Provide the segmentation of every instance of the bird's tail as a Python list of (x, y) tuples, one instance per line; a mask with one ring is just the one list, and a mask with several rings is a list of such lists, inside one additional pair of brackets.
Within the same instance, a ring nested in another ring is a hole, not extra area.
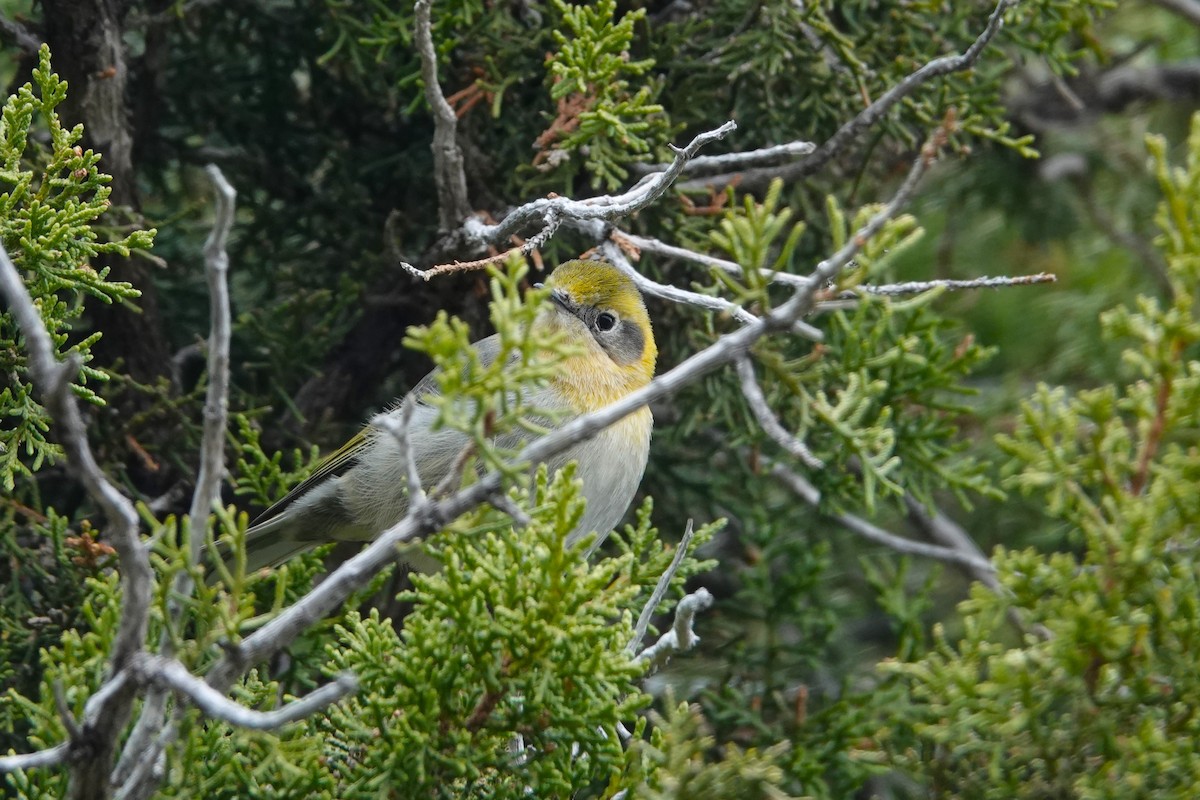
[[(249, 575), (261, 569), (276, 567), (295, 556), (312, 548), (321, 542), (300, 538), (297, 534), (296, 526), (291, 524), (288, 514), (281, 514), (252, 527), (246, 532), (245, 549), (245, 573)], [(235, 567), (235, 556), (227, 542), (220, 542), (216, 548), (216, 554), (231, 572)], [(214, 569), (210, 574), (209, 580), (210, 584), (218, 579), (219, 571)]]

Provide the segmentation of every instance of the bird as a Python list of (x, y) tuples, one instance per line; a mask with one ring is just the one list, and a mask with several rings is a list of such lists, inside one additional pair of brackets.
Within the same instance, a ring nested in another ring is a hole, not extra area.
[[(605, 406), (648, 384), (653, 379), (658, 352), (645, 302), (633, 279), (616, 266), (603, 261), (571, 260), (558, 265), (544, 283), (549, 295), (532, 324), (545, 333), (560, 332), (572, 347), (546, 384), (525, 395), (531, 406), (552, 411), (555, 426)], [(277, 566), (313, 547), (332, 542), (368, 542), (401, 519), (407, 510), (406, 463), (395, 436), (386, 431), (377, 417), (303, 481), (254, 520), (246, 535), (246, 572)], [(653, 421), (650, 409), (644, 406), (596, 435), (547, 460), (551, 474), (574, 460), (586, 505), (582, 518), (565, 539), (569, 547), (591, 532), (598, 534), (587, 552), (589, 556), (624, 516), (639, 486), (647, 464)], [(445, 427), (433, 429), (439, 412), (428, 401), (438, 390), (436, 369), (380, 417), (403, 414), (405, 403), (411, 406), (407, 437), (423, 489), (430, 490), (447, 475), (470, 440), (466, 434)], [(402, 547), (399, 560), (420, 572), (436, 571), (441, 565), (426, 554), (419, 541)], [(493, 363), (500, 349), (498, 334), (471, 344), (484, 364)], [(535, 434), (520, 432), (506, 436), (504, 446), (519, 446)]]

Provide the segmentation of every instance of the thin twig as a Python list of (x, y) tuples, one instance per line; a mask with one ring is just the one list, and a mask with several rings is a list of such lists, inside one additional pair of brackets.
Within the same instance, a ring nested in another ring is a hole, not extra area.
[(66, 698), (65, 691), (61, 678), (55, 678), (52, 684), (52, 688), (56, 709), (62, 722), (68, 733), (68, 739), (73, 741), (79, 739), (83, 733), (71, 710)]
[(476, 447), (474, 441), (468, 441), (457, 455), (450, 469), (429, 494), (435, 498), (441, 498), (445, 496), (453, 489), (461, 485), (467, 464), (476, 452)]
[(843, 292), (837, 296), (841, 299), (853, 299), (861, 293), (884, 296), (896, 296), (921, 293), (935, 289), (940, 289), (954, 291), (987, 288), (1017, 287), (1056, 282), (1057, 278), (1053, 273), (1043, 273), (1024, 276), (982, 276), (978, 278), (957, 280), (943, 279), (924, 281), (915, 281), (878, 285), (865, 284)]
[(426, 98), (431, 107), (435, 128), (432, 146), (439, 211), (439, 223), (442, 230), (448, 231), (457, 227), (471, 212), (468, 196), (462, 151), (456, 140), (457, 116), (443, 95), (438, 81), (437, 60), (431, 29), (431, 0), (417, 0), (414, 6), (415, 16), (414, 43), (420, 57), (422, 78)]
[[(929, 558), (959, 565), (979, 574), (995, 575), (995, 567), (985, 558), (978, 554), (954, 548), (938, 546), (916, 541), (895, 535), (855, 515), (848, 513), (837, 513), (826, 515), (832, 520), (854, 533), (870, 541), (904, 554)], [(808, 504), (819, 509), (820, 493), (809, 481), (782, 465), (776, 464), (771, 470), (771, 474)]]
[(166, 688), (189, 701), (209, 717), (243, 728), (255, 730), (273, 730), (289, 723), (301, 720), (356, 691), (358, 687), (357, 679), (349, 673), (339, 674), (334, 681), (311, 692), (303, 698), (292, 701), (272, 711), (264, 712), (248, 708), (229, 699), (190, 672), (185, 665), (176, 660), (144, 654), (131, 665), (137, 681), (144, 685), (154, 685)]
[[(220, 498), (220, 484), (225, 472), (224, 446), (227, 426), (231, 329), (231, 310), (228, 286), (229, 262), (226, 243), (234, 222), (237, 192), (216, 165), (210, 164), (205, 168), (215, 191), (214, 224), (204, 247), (205, 268), (210, 298), (210, 333), (208, 339), (208, 382), (204, 412), (200, 466), (189, 512), (190, 528), (188, 563), (192, 567), (198, 564), (210, 513)], [(154, 742), (166, 719), (166, 693), (153, 686), (147, 694), (137, 721), (123, 749), (112, 777), (118, 786), (125, 781), (142, 759), (156, 760), (161, 753), (154, 751)], [(168, 613), (171, 623), (160, 636), (159, 651), (165, 658), (175, 655), (171, 632), (184, 612), (183, 598), (190, 597), (194, 589), (191, 569), (182, 569), (175, 573), (168, 605)]]
[[(231, 312), (228, 285), (229, 261), (227, 251), (227, 240), (233, 225), (237, 192), (214, 163), (205, 168), (215, 190), (216, 208), (213, 228), (204, 247), (206, 271), (211, 307), (211, 327), (208, 342), (208, 383), (206, 394), (199, 474), (189, 513), (193, 526), (208, 517), (219, 497), (220, 484), (225, 472), (224, 446), (228, 412), (230, 338), (231, 334)], [(199, 560), (200, 537), (193, 536), (191, 551), (192, 564)]]
[[(745, 272), (744, 268), (735, 262), (719, 258), (681, 247), (665, 243), (659, 240), (622, 231), (614, 231), (613, 235), (621, 237), (642, 251), (661, 255), (680, 260), (689, 261), (717, 269), (739, 277), (743, 276)], [(806, 276), (770, 270), (760, 270), (761, 276), (771, 282), (798, 288), (806, 287), (811, 279)]]
[(675, 148), (676, 158), (666, 169), (619, 195), (608, 195), (582, 200), (575, 200), (558, 196), (536, 200), (512, 210), (499, 223), (488, 225), (476, 220), (469, 220), (464, 230), (468, 237), (487, 245), (498, 245), (533, 222), (541, 223), (543, 230), (555, 220), (613, 220), (630, 215), (652, 203), (666, 191), (702, 147), (725, 137), (738, 127), (732, 120), (715, 129), (699, 134), (684, 148)]
[(630, 655), (637, 651), (647, 632), (651, 619), (669, 588), (690, 548), (691, 542), (694, 536), (693, 520), (689, 519), (682, 537), (670, 563), (659, 579), (650, 597), (644, 606), (634, 627), (634, 634), (627, 646)]
[(743, 355), (736, 360), (736, 368), (740, 379), (742, 391), (753, 413), (765, 432), (788, 453), (813, 469), (821, 469), (826, 465), (813, 454), (801, 439), (787, 431), (772, 411), (759, 385), (749, 358)]
[[(605, 238), (600, 223), (594, 222), (590, 225), (580, 225), (601, 242), (600, 247), (606, 259), (630, 277), (642, 293), (684, 305), (688, 305), (727, 314), (743, 325), (759, 318), (727, 299), (682, 289), (675, 286), (654, 281), (639, 272), (630, 264), (618, 242), (611, 237)], [(794, 333), (815, 342), (823, 341), (824, 335), (821, 330), (797, 318), (790, 326)]]
[(510, 517), (515, 528), (522, 529), (528, 526), (532, 521), (531, 517), (503, 492), (497, 492), (488, 498), (488, 503), (496, 509)]
[[(691, 176), (773, 164), (811, 154), (817, 149), (815, 143), (807, 141), (794, 141), (771, 146), (749, 151), (742, 151), (718, 155), (697, 157), (686, 165), (684, 173)], [(631, 166), (635, 174), (650, 174), (664, 170), (670, 165), (637, 163)]]
[(400, 456), (405, 466), (405, 489), (410, 506), (426, 502), (426, 496), (416, 462), (415, 448), (411, 447), (410, 431), (412, 419), (415, 411), (416, 401), (410, 396), (405, 398), (401, 406), (399, 415), (391, 412), (385, 412), (376, 416), (371, 423), (375, 426), (381, 428), (392, 436), (399, 450)]
[(399, 262), (400, 266), (410, 274), (427, 282), (433, 278), (442, 275), (482, 269), (493, 264), (502, 263), (514, 254), (522, 252), (523, 247), (513, 247), (503, 252), (480, 259), (465, 262), (456, 261), (435, 265), (426, 269), (422, 269), (403, 261)]
[[(975, 542), (968, 532), (937, 508), (928, 509), (910, 493), (905, 493), (904, 500), (911, 521), (932, 540), (940, 545), (956, 551), (972, 555), (982, 561), (987, 561), (987, 557)], [(961, 563), (957, 565), (964, 570), (969, 577), (983, 584), (994, 591), (999, 591), (1001, 587), (994, 568), (985, 570), (969, 563)]]
[[(877, 285), (862, 285), (838, 294), (839, 299), (855, 299), (861, 293), (888, 296), (895, 296), (919, 293), (939, 288), (951, 291), (1029, 285), (1054, 282), (1058, 279), (1053, 273), (1043, 273), (1025, 276), (982, 276), (974, 279), (917, 281)], [(641, 251), (699, 264), (720, 270), (739, 277), (743, 276), (745, 271), (742, 266), (734, 262), (663, 242), (659, 240), (622, 231), (614, 230), (610, 235), (624, 240)], [(761, 270), (761, 276), (772, 283), (796, 287), (806, 286), (810, 279), (806, 276), (770, 270)]]
[(666, 664), (673, 655), (693, 649), (700, 641), (693, 628), (696, 614), (710, 607), (713, 602), (713, 597), (707, 589), (702, 587), (696, 591), (683, 597), (676, 608), (673, 626), (652, 645), (639, 652), (635, 660), (648, 662), (647, 674), (654, 673)]
[(746, 324), (755, 320), (755, 316), (740, 306), (724, 298), (699, 294), (651, 280), (633, 268), (618, 245), (609, 238), (601, 242), (601, 251), (607, 261), (614, 265), (631, 278), (643, 294), (661, 298), (673, 302), (690, 305), (728, 315), (741, 324)]

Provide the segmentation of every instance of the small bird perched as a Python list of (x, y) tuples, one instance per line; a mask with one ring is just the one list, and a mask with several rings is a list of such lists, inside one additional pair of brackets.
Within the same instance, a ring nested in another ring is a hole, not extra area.
[[(532, 407), (555, 411), (562, 422), (605, 406), (651, 382), (658, 353), (642, 296), (632, 280), (614, 266), (603, 262), (575, 260), (560, 264), (545, 283), (551, 291), (546, 307), (540, 310), (533, 325), (548, 333), (559, 330), (574, 348), (545, 387), (530, 392), (527, 398)], [(405, 491), (406, 465), (395, 438), (374, 422), (319, 466), (314, 473), (255, 520), (246, 539), (247, 570), (275, 566), (312, 547), (335, 541), (369, 541), (402, 518), (409, 502)], [(651, 411), (645, 406), (593, 437), (549, 459), (551, 473), (574, 460), (587, 509), (567, 538), (568, 546), (595, 530), (597, 546), (624, 515), (641, 480), (647, 462), (652, 423)], [(436, 371), (425, 377), (401, 402), (383, 416), (400, 415), (405, 402), (414, 402), (407, 437), (423, 487), (429, 490), (445, 477), (469, 440), (465, 434), (444, 428), (432, 430), (438, 411), (424, 400), (437, 391)], [(401, 556), (414, 568), (425, 571), (438, 568), (414, 543)], [(485, 364), (493, 362), (500, 348), (497, 334), (472, 344)], [(505, 438), (508, 445), (519, 446), (533, 435), (522, 431)]]

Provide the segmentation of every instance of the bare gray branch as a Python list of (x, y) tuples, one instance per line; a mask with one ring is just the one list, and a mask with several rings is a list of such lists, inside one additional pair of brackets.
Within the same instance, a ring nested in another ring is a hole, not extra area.
[(4, 14), (0, 14), (0, 40), (12, 41), (25, 55), (34, 55), (38, 53), (42, 41), (30, 31), (26, 26)]
[[(121, 584), (121, 610), (109, 660), (110, 674), (116, 674), (144, 648), (154, 585), (147, 549), (138, 532), (138, 517), (131, 501), (110, 482), (95, 460), (88, 443), (86, 426), (71, 391), (71, 380), (78, 371), (78, 363), (59, 363), (50, 337), (18, 271), (5, 250), (0, 245), (0, 291), (24, 336), (30, 371), (40, 391), (42, 401), (57, 425), (59, 438), (70, 467), (108, 519), (106, 534), (117, 553)], [(107, 795), (106, 782), (98, 782), (98, 775), (107, 776), (117, 742), (131, 712), (134, 697), (131, 687), (111, 680), (92, 698), (82, 724), (88, 731), (88, 757), (73, 761), (68, 796), (75, 798)]]
[[(718, 155), (697, 157), (685, 166), (685, 175), (709, 174), (779, 163), (812, 154), (816, 149), (816, 145), (808, 141), (793, 141), (750, 151), (742, 151)], [(668, 164), (636, 164), (632, 167), (636, 174), (648, 174), (665, 170)]]
[[(214, 225), (204, 247), (206, 274), (210, 298), (210, 331), (208, 339), (208, 374), (199, 470), (189, 512), (191, 524), (188, 557), (191, 567), (198, 563), (209, 516), (220, 495), (220, 484), (225, 472), (225, 441), (228, 411), (231, 310), (229, 294), (227, 241), (234, 222), (237, 192), (216, 165), (210, 164), (205, 168), (215, 191)], [(137, 721), (123, 748), (113, 775), (113, 783), (124, 784), (141, 761), (156, 762), (163, 752), (155, 748), (166, 717), (166, 693), (159, 687), (150, 687)], [(173, 624), (178, 622), (183, 612), (181, 599), (191, 595), (194, 587), (190, 570), (180, 570), (174, 576), (168, 612)], [(175, 653), (169, 632), (164, 630), (159, 643), (161, 655), (169, 657)]]
[(186, 699), (208, 716), (240, 727), (256, 730), (273, 730), (289, 723), (298, 721), (357, 691), (357, 679), (352, 675), (343, 672), (332, 682), (313, 691), (303, 698), (292, 701), (272, 711), (264, 712), (247, 708), (233, 701), (195, 676), (180, 661), (144, 654), (131, 665), (138, 683), (166, 688)]
[(660, 577), (650, 597), (643, 608), (634, 627), (634, 635), (627, 647), (628, 652), (635, 653), (645, 636), (652, 618), (658, 606), (662, 601), (681, 565), (684, 558), (687, 554), (694, 536), (693, 521), (689, 519), (682, 537), (677, 547), (671, 562)]
[(500, 245), (532, 223), (538, 222), (543, 230), (558, 220), (613, 220), (632, 214), (654, 202), (679, 176), (702, 147), (727, 135), (737, 128), (736, 123), (729, 121), (715, 129), (699, 134), (686, 146), (677, 150), (675, 159), (666, 169), (642, 181), (624, 193), (580, 200), (558, 197), (545, 198), (530, 202), (511, 211), (498, 223), (489, 226), (477, 220), (469, 220), (464, 230), (469, 237), (488, 245)]
[[(829, 518), (851, 531), (868, 540), (904, 554), (928, 558), (955, 564), (982, 575), (995, 575), (995, 567), (977, 551), (973, 552), (968, 550), (927, 544), (895, 535), (853, 514), (828, 514)], [(770, 473), (803, 500), (815, 508), (819, 508), (820, 493), (809, 481), (782, 465), (776, 464)]]
[[(208, 516), (219, 497), (219, 487), (225, 471), (224, 446), (228, 412), (230, 338), (231, 334), (231, 311), (227, 277), (229, 266), (226, 241), (233, 225), (237, 193), (216, 165), (210, 163), (205, 169), (216, 190), (216, 208), (214, 225), (204, 248), (207, 279), (210, 297), (210, 334), (208, 340), (208, 382), (204, 412), (204, 425), (199, 473), (189, 513), (194, 526)], [(194, 563), (199, 560), (200, 537), (192, 536), (191, 556)]]
[(59, 766), (67, 761), (70, 749), (66, 742), (52, 747), (26, 754), (0, 756), (0, 774), (18, 771)]
[(803, 441), (786, 430), (770, 408), (754, 373), (753, 367), (748, 356), (743, 355), (736, 360), (736, 368), (740, 379), (742, 391), (756, 418), (767, 434), (788, 453), (813, 469), (821, 469), (826, 465), (812, 453)]
[(656, 643), (642, 650), (637, 656), (637, 660), (648, 662), (647, 674), (653, 673), (665, 666), (671, 656), (694, 648), (700, 641), (693, 628), (696, 614), (709, 608), (713, 602), (713, 597), (709, 591), (703, 587), (694, 592), (685, 596), (677, 606), (673, 626), (658, 639)]
[[(972, 555), (981, 561), (988, 561), (986, 556), (967, 531), (937, 508), (928, 509), (923, 505), (910, 493), (905, 493), (904, 500), (911, 521), (932, 540), (940, 545), (959, 552)], [(979, 569), (976, 564), (964, 563), (958, 565), (965, 570), (968, 576), (996, 592), (1001, 588), (994, 569)]]
[(422, 80), (424, 84), (426, 98), (431, 107), (435, 128), (432, 150), (435, 167), (435, 181), (438, 195), (440, 228), (447, 231), (456, 228), (470, 213), (462, 152), (456, 140), (457, 116), (441, 92), (437, 71), (437, 57), (432, 38), (431, 23), (431, 0), (417, 0), (414, 6), (415, 16), (414, 43), (420, 55)]

